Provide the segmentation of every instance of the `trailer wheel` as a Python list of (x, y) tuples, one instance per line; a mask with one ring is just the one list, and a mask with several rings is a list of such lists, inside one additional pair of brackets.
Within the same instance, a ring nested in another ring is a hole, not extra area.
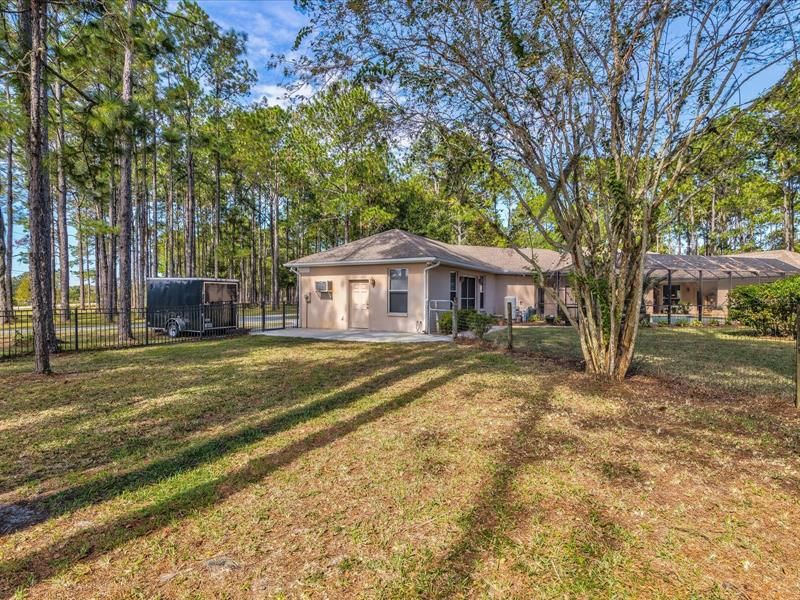
[(180, 329), (179, 325), (176, 320), (172, 320), (167, 323), (166, 332), (169, 338), (177, 338), (180, 333)]

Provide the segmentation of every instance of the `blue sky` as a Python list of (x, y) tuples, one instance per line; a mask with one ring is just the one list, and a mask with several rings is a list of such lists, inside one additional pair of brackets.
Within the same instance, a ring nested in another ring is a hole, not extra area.
[(292, 0), (199, 0), (198, 4), (224, 29), (233, 29), (248, 34), (248, 61), (258, 74), (258, 80), (253, 89), (252, 99), (257, 100), (266, 97), (270, 103), (286, 105), (286, 91), (279, 85), (284, 82), (283, 74), (279, 71), (267, 69), (267, 64), (272, 54), (289, 53), (299, 30), (308, 22), (307, 17), (295, 9)]

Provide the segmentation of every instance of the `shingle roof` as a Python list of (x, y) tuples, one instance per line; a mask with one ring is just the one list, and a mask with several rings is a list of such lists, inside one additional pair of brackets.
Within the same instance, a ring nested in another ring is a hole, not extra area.
[(791, 265), (800, 269), (800, 253), (783, 249), (785, 250), (779, 250), (763, 251), (740, 253), (730, 255), (730, 256), (744, 258), (771, 259), (775, 259)]
[(786, 251), (768, 251), (766, 252), (753, 252), (735, 255), (704, 256), (696, 255), (675, 255), (648, 253), (646, 260), (646, 267), (651, 270), (663, 271), (672, 270), (674, 275), (683, 276), (695, 276), (700, 270), (709, 275), (716, 276), (751, 277), (755, 274), (767, 276), (777, 276), (800, 272), (800, 256), (787, 256), (794, 253)]
[[(286, 263), (290, 267), (392, 263), (407, 262), (426, 262), (437, 261), (443, 264), (499, 274), (525, 274), (531, 271), (531, 263), (512, 248), (504, 248), (448, 244), (396, 229), (392, 229), (321, 252)], [(545, 271), (568, 268), (569, 259), (554, 251), (541, 249), (519, 249), (525, 255), (536, 259), (540, 268)]]
[[(531, 272), (531, 259), (535, 260), (541, 271), (552, 272), (570, 270), (571, 258), (553, 250), (539, 249), (519, 249), (449, 244), (396, 229), (392, 229), (286, 263), (290, 267), (382, 264), (437, 261), (442, 264), (498, 274), (526, 274)], [(699, 270), (718, 276), (731, 271), (736, 277), (751, 276), (755, 272), (765, 275), (800, 272), (800, 254), (783, 250), (720, 256), (675, 255), (648, 253), (645, 267), (650, 270), (684, 272), (691, 275)]]

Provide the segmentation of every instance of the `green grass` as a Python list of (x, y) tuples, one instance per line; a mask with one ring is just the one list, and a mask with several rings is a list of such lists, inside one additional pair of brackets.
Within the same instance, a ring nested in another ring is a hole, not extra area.
[(55, 356), (55, 377), (31, 376), (29, 361), (0, 363), (0, 489), (0, 515), (10, 505), (27, 508), (39, 518), (0, 538), (0, 598), (148, 598), (335, 597), (348, 598), (541, 597), (676, 598), (791, 597), (798, 586), (795, 525), (800, 517), (800, 419), (781, 397), (703, 393), (702, 398), (640, 375), (623, 384), (607, 385), (552, 362), (461, 345), (398, 345), (321, 342), (254, 336), (159, 347)]
[[(793, 394), (794, 352), (794, 341), (786, 339), (757, 337), (749, 330), (731, 327), (716, 327), (684, 328), (644, 328), (639, 332), (632, 371), (644, 373), (672, 381), (679, 381), (725, 389), (735, 393), (772, 394), (787, 396)], [(577, 334), (571, 327), (538, 327), (517, 327), (513, 333), (515, 348), (522, 349), (549, 357), (581, 360), (582, 356)], [(488, 336), (502, 346), (506, 341), (505, 331)]]

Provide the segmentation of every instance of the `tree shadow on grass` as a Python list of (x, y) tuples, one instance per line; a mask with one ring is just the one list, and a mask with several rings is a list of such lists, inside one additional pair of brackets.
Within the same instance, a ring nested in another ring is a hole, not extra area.
[(105, 475), (75, 486), (23, 503), (16, 503), (53, 518), (89, 505), (99, 503), (211, 462), (270, 436), (277, 434), (329, 412), (347, 407), (367, 395), (391, 385), (418, 371), (438, 367), (442, 362), (441, 357), (435, 355), (421, 361), (422, 351), (413, 351), (401, 357), (384, 356), (381, 360), (374, 356), (363, 359), (379, 370), (391, 365), (391, 369), (369, 379), (354, 387), (330, 391), (317, 400), (307, 403), (288, 404), (289, 409), (275, 416), (259, 420), (237, 430), (195, 443), (173, 455), (153, 461), (139, 468), (120, 474)]
[[(633, 371), (644, 373), (667, 380), (682, 380), (694, 385), (725, 389), (738, 394), (768, 394), (786, 396), (791, 395), (794, 363), (791, 344), (772, 339), (738, 334), (739, 330), (706, 327), (701, 329), (685, 328), (667, 328), (645, 329), (640, 332), (635, 349)], [(576, 332), (571, 327), (526, 327), (514, 332), (515, 347), (531, 355), (551, 359), (580, 362), (582, 356)], [(506, 338), (503, 331), (492, 335), (495, 342), (503, 344)]]
[(442, 558), (429, 567), (421, 579), (426, 582), (424, 596), (434, 598), (443, 598), (457, 596), (467, 590), (473, 582), (473, 573), (483, 553), (494, 545), (501, 543), (506, 531), (514, 527), (532, 507), (519, 504), (513, 497), (513, 488), (516, 477), (528, 466), (549, 457), (550, 448), (555, 448), (558, 453), (565, 447), (573, 447), (578, 441), (567, 436), (544, 436), (536, 431), (541, 418), (550, 411), (550, 399), (556, 384), (553, 376), (545, 378), (545, 386), (536, 388), (534, 395), (521, 389), (520, 394), (529, 396), (512, 430), (500, 444), (498, 455), (500, 461), (494, 470), (487, 485), (481, 490), (472, 507), (462, 518), (463, 528), (461, 536), (451, 545)]
[[(200, 431), (241, 422), (262, 411), (299, 407), (296, 412), (303, 412), (302, 403), (306, 399), (344, 386), (359, 374), (411, 366), (425, 353), (420, 349), (409, 349), (399, 354), (390, 350), (376, 353), (373, 349), (349, 363), (349, 370), (337, 369), (343, 358), (338, 353), (328, 360), (309, 359), (300, 363), (292, 362), (292, 374), (287, 372), (286, 365), (268, 364), (256, 373), (241, 373), (247, 366), (210, 366), (212, 361), (195, 363), (192, 367), (202, 370), (207, 381), (215, 381), (219, 390), (198, 396), (178, 383), (159, 385), (136, 401), (146, 403), (148, 399), (176, 393), (184, 395), (183, 399), (143, 411), (134, 417), (122, 415), (117, 426), (107, 425), (109, 411), (126, 410), (129, 404), (127, 400), (112, 400), (100, 406), (84, 400), (89, 407), (58, 435), (68, 442), (59, 449), (59, 454), (69, 456), (69, 461), (48, 461), (46, 453), (53, 457), (53, 444), (59, 442), (42, 422), (34, 422), (21, 431), (5, 432), (9, 441), (22, 437), (35, 447), (37, 438), (42, 438), (48, 449), (40, 451), (41, 458), (37, 458), (36, 450), (30, 449), (26, 456), (27, 473), (22, 477), (8, 477), (0, 487), (0, 494), (38, 481), (45, 477), (56, 477), (75, 470), (86, 455), (93, 469), (114, 461), (157, 449), (163, 452), (179, 446), (182, 441)], [(70, 509), (60, 507), (63, 502), (47, 502), (46, 512), (57, 514)], [(85, 489), (112, 489), (116, 487), (88, 482)], [(123, 394), (134, 396), (138, 391), (131, 383), (121, 382), (131, 389)], [(58, 494), (32, 500), (39, 503), (52, 497), (61, 498)], [(107, 456), (93, 454), (94, 447), (100, 452), (114, 451)], [(190, 447), (182, 456), (195, 447), (204, 448), (203, 442)], [(166, 476), (175, 473), (175, 469), (166, 469)], [(248, 435), (242, 435), (242, 443), (247, 443)], [(117, 476), (110, 476), (97, 481), (102, 482)], [(152, 480), (148, 477), (142, 477), (145, 484)], [(119, 440), (112, 447), (109, 439)], [(222, 387), (223, 381), (231, 381), (229, 385)], [(92, 424), (92, 420), (99, 420), (97, 427)], [(259, 429), (255, 424), (246, 429)], [(75, 495), (63, 492), (74, 500)]]
[(709, 394), (701, 399), (685, 393), (684, 387), (664, 388), (661, 395), (653, 398), (645, 386), (637, 385), (626, 388), (622, 411), (612, 416), (594, 417), (578, 420), (581, 429), (589, 433), (615, 431), (620, 453), (630, 452), (630, 441), (648, 442), (647, 451), (654, 453), (663, 464), (690, 470), (710, 479), (710, 485), (718, 486), (745, 476), (761, 479), (765, 475), (763, 468), (770, 463), (774, 466), (775, 482), (793, 495), (800, 496), (797, 478), (790, 477), (779, 467), (787, 461), (795, 461), (800, 455), (800, 420), (795, 410), (788, 406), (781, 407), (770, 401), (736, 400), (725, 394)]
[[(43, 580), (65, 571), (81, 561), (94, 559), (128, 542), (144, 536), (168, 523), (209, 507), (258, 482), (276, 470), (289, 465), (308, 452), (322, 448), (370, 423), (404, 407), (469, 371), (472, 362), (466, 358), (456, 358), (449, 362), (445, 373), (431, 378), (424, 383), (401, 393), (394, 398), (312, 434), (266, 456), (253, 459), (232, 472), (115, 519), (107, 524), (82, 530), (49, 547), (0, 564), (0, 591), (7, 593), (30, 587)], [(240, 436), (245, 436), (249, 443), (325, 412), (351, 404), (379, 386), (384, 386), (401, 378), (406, 372), (400, 369), (387, 378), (345, 393), (342, 397), (334, 396), (318, 403), (312, 411), (280, 418), (257, 428), (240, 432), (227, 443), (241, 447)], [(205, 454), (194, 451), (169, 466), (187, 468), (194, 464), (189, 457), (205, 459), (218, 456), (218, 452), (207, 450)], [(429, 360), (415, 366), (415, 371), (441, 367), (441, 358)], [(119, 492), (119, 482), (114, 482), (114, 496)], [(229, 446), (223, 446), (229, 452), (233, 449)]]

